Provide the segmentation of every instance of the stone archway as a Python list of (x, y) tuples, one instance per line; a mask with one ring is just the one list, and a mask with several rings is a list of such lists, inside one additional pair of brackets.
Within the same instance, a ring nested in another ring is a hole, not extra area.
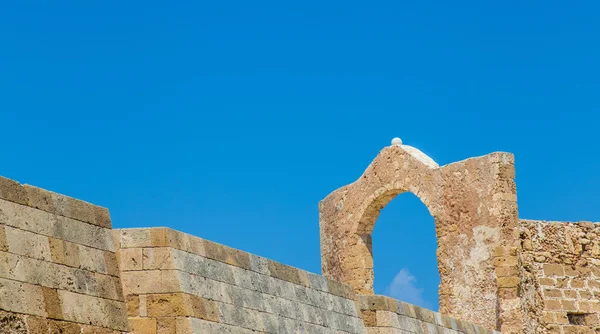
[(411, 192), (421, 200), (434, 218), (438, 245), (437, 256), (440, 279), (440, 312), (480, 324), (491, 329), (499, 328), (499, 314), (519, 306), (498, 297), (500, 292), (496, 277), (496, 268), (505, 264), (496, 257), (506, 255), (518, 240), (516, 236), (518, 224), (514, 177), (514, 163), (512, 155), (505, 153), (495, 153), (439, 167), (433, 160), (414, 147), (396, 144), (382, 150), (358, 180), (333, 192), (319, 203), (322, 270), (324, 275), (349, 284), (357, 294), (373, 295), (373, 264), (371, 234), (381, 209), (400, 193)]

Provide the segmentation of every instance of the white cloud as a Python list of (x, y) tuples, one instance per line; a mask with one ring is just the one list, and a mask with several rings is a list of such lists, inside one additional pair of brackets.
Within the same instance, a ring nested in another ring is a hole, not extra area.
[(416, 277), (411, 274), (407, 268), (402, 268), (396, 275), (392, 281), (385, 290), (385, 294), (393, 298), (412, 304), (429, 309), (433, 309), (431, 304), (424, 299), (423, 294), (423, 289), (419, 288), (415, 285), (417, 281)]

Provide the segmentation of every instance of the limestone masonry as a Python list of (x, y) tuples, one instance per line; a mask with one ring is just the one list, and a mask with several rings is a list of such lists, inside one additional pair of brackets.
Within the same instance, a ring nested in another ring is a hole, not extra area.
[[(514, 159), (509, 153), (496, 153), (441, 166), (417, 149), (396, 138), (389, 147), (384, 148), (358, 180), (333, 192), (319, 203), (322, 264), (322, 275), (314, 274), (261, 257), (167, 228), (153, 228), (113, 230), (108, 210), (85, 202), (0, 177), (0, 334), (52, 333), (362, 333), (491, 334), (495, 332), (514, 333), (600, 333), (600, 225), (588, 222), (562, 223), (518, 219)], [(371, 233), (381, 209), (397, 195), (409, 191), (422, 200), (435, 220), (438, 248), (437, 253), (440, 278), (440, 313), (425, 309), (373, 293), (373, 262)]]

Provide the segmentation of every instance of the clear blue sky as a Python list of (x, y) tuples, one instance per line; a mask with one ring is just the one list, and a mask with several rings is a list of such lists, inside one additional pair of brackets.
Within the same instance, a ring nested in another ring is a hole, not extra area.
[[(0, 106), (2, 145), (0, 175), (76, 197), (110, 208), (114, 227), (168, 226), (314, 272), (320, 272), (318, 202), (333, 190), (355, 180), (378, 152), (396, 135), (444, 164), (495, 151), (512, 151), (516, 156), (518, 202), (521, 218), (566, 220), (600, 220), (599, 134), (600, 86), (600, 36), (599, 4), (594, 1), (572, 3), (540, 1), (524, 2), (399, 2), (305, 1), (301, 2), (193, 1), (171, 3), (146, 1), (106, 2), (64, 2), (4, 1), (0, 6)], [(395, 199), (383, 213), (374, 231), (377, 290), (437, 309), (437, 275), (433, 221), (422, 203), (407, 193)], [(387, 289), (397, 275), (400, 286)]]

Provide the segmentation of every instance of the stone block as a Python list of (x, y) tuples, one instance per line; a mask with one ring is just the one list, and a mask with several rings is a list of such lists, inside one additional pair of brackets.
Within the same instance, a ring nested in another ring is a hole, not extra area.
[(121, 301), (125, 301), (124, 300), (120, 278), (116, 277), (97, 273), (93, 276), (97, 283), (97, 296), (104, 298)]
[(206, 253), (206, 257), (218, 261), (223, 262), (228, 264), (246, 269), (251, 270), (251, 267), (249, 254), (223, 245), (205, 240), (204, 243), (204, 248)]
[(424, 333), (424, 331), (420, 321), (417, 319), (413, 318), (403, 315), (398, 315), (398, 328), (409, 332), (416, 333)]
[(355, 294), (350, 286), (341, 282), (327, 278), (328, 288), (328, 292), (334, 295), (345, 298), (353, 300), (357, 300), (356, 294)]
[(269, 268), (268, 265), (268, 261), (266, 258), (258, 256), (253, 254), (249, 254), (250, 266), (251, 270), (264, 275), (270, 276)]
[(157, 330), (157, 334), (168, 334), (177, 333), (176, 328), (176, 319), (174, 318), (163, 318), (161, 319), (157, 319), (157, 324), (156, 328)]
[(543, 268), (544, 272), (544, 275), (549, 276), (563, 276), (565, 275), (564, 270), (562, 265), (556, 264), (544, 264)]
[(48, 329), (49, 333), (54, 334), (78, 334), (82, 333), (82, 327), (80, 324), (69, 322), (64, 321), (50, 320), (48, 323)]
[(562, 298), (562, 294), (561, 290), (557, 289), (544, 289), (544, 295), (545, 297), (554, 298)]
[(416, 318), (420, 320), (428, 323), (435, 324), (435, 315), (433, 311), (423, 308), (416, 306), (414, 306), (415, 310)]
[[(49, 332), (48, 323), (49, 321), (45, 318), (40, 317), (36, 316), (27, 316), (26, 318), (27, 326), (28, 330), (29, 328), (29, 333), (47, 333)], [(2, 323), (2, 315), (0, 312), (0, 324)], [(2, 324), (0, 328), (3, 328)]]
[(139, 312), (140, 308), (140, 300), (138, 295), (129, 295), (127, 296), (126, 297), (126, 305), (127, 313), (128, 317), (138, 317), (140, 316)]
[(106, 208), (99, 207), (86, 202), (63, 195), (55, 193), (39, 188), (27, 185), (23, 185), (28, 197), (28, 205), (34, 208), (80, 221), (90, 224), (110, 229), (111, 225), (110, 216)]
[[(79, 255), (79, 245), (69, 242), (51, 237), (48, 237), (48, 241), (50, 249), (52, 262), (65, 265), (72, 267), (78, 268), (80, 266)], [(111, 254), (113, 253), (107, 252), (105, 252)]]
[(285, 281), (300, 285), (304, 283), (308, 286), (310, 284), (306, 282), (302, 282), (299, 273), (299, 269), (289, 266), (270, 260), (268, 260), (268, 265), (271, 276)]
[(560, 300), (546, 300), (544, 301), (545, 309), (548, 310), (561, 310), (562, 308)]
[(519, 277), (513, 277), (515, 276), (511, 277), (501, 277), (497, 278), (497, 284), (499, 288), (509, 288), (516, 287), (519, 285), (520, 281)]
[[(129, 323), (131, 327), (131, 334), (157, 334), (157, 320), (152, 318), (129, 318)], [(174, 333), (176, 332), (171, 332)]]
[(12, 253), (50, 262), (52, 260), (48, 238), (42, 235), (6, 226), (4, 227), (6, 238), (8, 242), (8, 251)]
[(161, 247), (159, 248), (144, 248), (142, 254), (143, 270), (166, 269), (177, 269), (172, 253), (172, 248)]
[(135, 248), (152, 247), (151, 232), (157, 229), (141, 228), (128, 228), (124, 229), (114, 230), (119, 232), (120, 247), (121, 249), (130, 248)]
[(101, 273), (107, 273), (106, 265), (105, 260), (104, 251), (89, 247), (79, 246), (79, 254), (78, 256), (81, 269)]
[(210, 321), (219, 322), (219, 316), (214, 302), (197, 296), (181, 293), (174, 293), (170, 294), (153, 294), (147, 295), (146, 307), (148, 316), (159, 318), (166, 317), (189, 316)]
[[(400, 326), (397, 313), (388, 311), (375, 311), (376, 313), (376, 326), (381, 327), (387, 327), (400, 328)], [(374, 311), (369, 311), (372, 312)], [(363, 315), (364, 317), (364, 312)]]
[(540, 285), (545, 286), (549, 286), (554, 287), (555, 285), (556, 284), (554, 279), (552, 278), (540, 278), (539, 281)]
[(153, 247), (174, 247), (170, 244), (169, 240), (170, 241), (168, 237), (168, 229), (166, 228), (154, 228), (150, 229), (150, 245), (143, 245), (146, 247), (152, 246)]
[(374, 296), (359, 296), (359, 298), (364, 300), (362, 303), (370, 310), (375, 310), (388, 311), (398, 313), (398, 305), (397, 301), (387, 296), (376, 295)]
[(62, 310), (57, 290), (49, 288), (42, 287), (43, 296), (44, 300), (45, 308), (48, 318), (62, 320), (63, 318)]
[(126, 307), (124, 302), (117, 301), (99, 298), (66, 291), (58, 290), (58, 295), (62, 309), (64, 320), (85, 324), (109, 328), (124, 331), (128, 330)]
[(260, 331), (264, 330), (262, 329), (259, 323), (260, 315), (258, 311), (251, 310), (220, 302), (216, 302), (219, 314), (219, 317), (223, 323), (234, 326), (241, 327), (251, 330)]
[(38, 286), (6, 279), (0, 277), (0, 309), (7, 311), (46, 317), (44, 298), (42, 287)]
[(116, 282), (119, 278), (102, 274), (65, 266), (9, 253), (0, 253), (0, 276), (8, 276), (6, 278), (52, 288), (85, 294), (94, 296), (98, 296), (98, 280), (109, 279)]
[(28, 205), (28, 200), (27, 193), (23, 187), (17, 182), (4, 177), (0, 177), (0, 199), (20, 204), (24, 205)]
[(124, 295), (135, 294), (167, 293), (176, 292), (180, 292), (181, 290), (177, 271), (169, 270), (155, 270), (151, 271), (123, 271), (121, 276), (123, 288)]
[(107, 274), (113, 276), (119, 276), (120, 272), (119, 263), (117, 259), (117, 255), (114, 253), (105, 251), (104, 254), (104, 260), (106, 271)]
[(123, 248), (125, 249), (120, 249), (117, 253), (120, 259), (120, 266), (121, 270), (126, 271), (134, 271), (143, 270), (143, 248)]

